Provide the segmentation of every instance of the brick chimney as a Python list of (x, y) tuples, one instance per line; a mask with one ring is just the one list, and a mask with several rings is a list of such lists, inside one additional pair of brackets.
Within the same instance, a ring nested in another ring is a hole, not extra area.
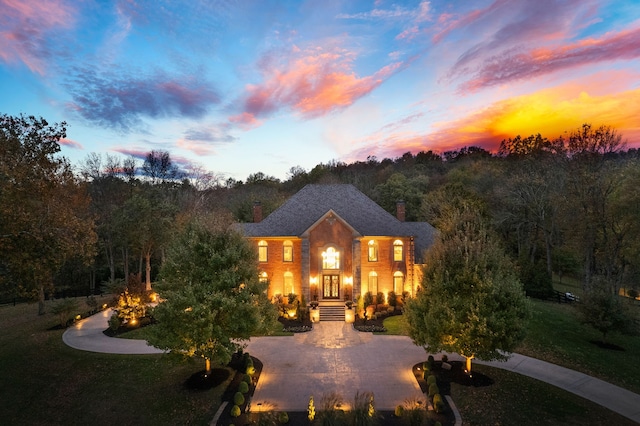
[(253, 221), (254, 223), (258, 223), (262, 221), (262, 207), (260, 202), (259, 201), (255, 201), (253, 205)]
[(404, 222), (405, 220), (406, 215), (405, 206), (405, 202), (402, 200), (398, 200), (396, 203), (396, 216), (398, 220)]

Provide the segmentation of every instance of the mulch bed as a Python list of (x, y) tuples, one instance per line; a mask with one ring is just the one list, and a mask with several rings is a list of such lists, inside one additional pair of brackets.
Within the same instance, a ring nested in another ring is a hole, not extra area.
[(288, 332), (295, 332), (293, 333), (306, 332), (313, 330), (313, 324), (309, 318), (301, 321), (296, 319), (289, 319), (282, 316), (277, 319), (283, 326), (283, 331)]

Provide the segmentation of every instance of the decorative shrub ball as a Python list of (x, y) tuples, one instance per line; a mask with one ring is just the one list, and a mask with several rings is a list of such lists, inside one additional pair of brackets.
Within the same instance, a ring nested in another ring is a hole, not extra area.
[(244, 395), (240, 392), (236, 392), (234, 396), (234, 403), (238, 406), (242, 405), (245, 401)]
[(397, 405), (395, 409), (394, 414), (397, 417), (402, 417), (404, 413), (404, 407), (401, 405)]
[(243, 394), (245, 394), (248, 392), (249, 388), (248, 384), (245, 382), (243, 381), (239, 383), (238, 390), (240, 392)]
[(241, 411), (239, 406), (238, 405), (234, 405), (231, 409), (230, 414), (232, 417), (237, 417), (241, 415)]
[(434, 395), (439, 394), (439, 389), (437, 385), (438, 384), (433, 384), (429, 385), (428, 393), (429, 397), (433, 397)]
[(436, 376), (432, 374), (428, 376), (426, 381), (428, 385), (436, 384), (437, 382)]
[(251, 376), (251, 375), (255, 374), (255, 367), (252, 365), (248, 365), (246, 369), (246, 374)]
[(250, 375), (245, 374), (243, 378), (243, 381), (249, 385), (251, 384), (252, 380)]
[(278, 416), (279, 423), (281, 424), (285, 424), (289, 422), (289, 417), (287, 412), (280, 412)]
[(438, 393), (434, 395), (433, 400), (434, 409), (436, 413), (440, 413), (444, 412), (445, 408), (444, 402), (442, 399), (441, 395)]

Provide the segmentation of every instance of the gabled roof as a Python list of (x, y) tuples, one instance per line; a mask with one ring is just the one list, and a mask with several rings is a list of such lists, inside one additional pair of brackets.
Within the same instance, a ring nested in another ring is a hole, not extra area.
[(259, 223), (246, 223), (238, 225), (247, 237), (300, 237), (315, 223), (324, 215), (331, 210), (350, 225), (358, 234), (365, 236), (414, 236), (416, 247), (416, 255), (421, 257), (422, 251), (430, 246), (433, 242), (436, 230), (429, 224), (425, 222), (402, 222), (386, 211), (354, 186), (349, 184), (311, 184), (306, 186), (290, 198), (281, 206)]

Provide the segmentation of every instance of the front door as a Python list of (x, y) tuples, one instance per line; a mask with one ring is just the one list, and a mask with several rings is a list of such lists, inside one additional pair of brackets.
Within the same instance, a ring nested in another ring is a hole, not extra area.
[(339, 299), (339, 286), (340, 280), (339, 275), (323, 275), (323, 299)]

